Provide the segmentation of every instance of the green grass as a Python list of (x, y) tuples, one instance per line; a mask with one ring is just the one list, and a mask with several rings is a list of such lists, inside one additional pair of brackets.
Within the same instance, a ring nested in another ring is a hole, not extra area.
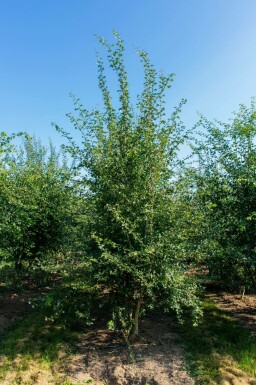
[[(78, 329), (84, 328), (85, 323), (81, 309), (81, 305), (77, 298), (79, 293), (82, 305), (89, 290), (82, 276), (83, 271), (81, 267), (82, 272), (75, 270), (67, 273), (61, 269), (53, 272), (38, 268), (32, 271), (28, 278), (25, 270), (23, 275), (17, 277), (12, 264), (0, 262), (0, 295), (4, 296), (13, 292), (28, 296), (32, 293), (32, 302), (36, 309), (30, 314), (23, 314), (23, 318), (12, 325), (10, 330), (0, 337), (0, 383), (11, 385), (33, 385), (41, 380), (51, 384), (62, 385), (72, 384), (68, 380), (65, 365), (69, 356), (75, 351), (75, 342)], [(50, 308), (44, 303), (49, 298), (53, 300)], [(77, 320), (74, 311), (80, 311)], [(48, 291), (41, 291), (45, 286), (49, 287)], [(75, 290), (76, 301), (72, 298)], [(54, 318), (55, 322), (48, 322)]]
[(54, 376), (54, 371), (56, 371), (59, 364), (63, 364), (66, 356), (72, 352), (72, 343), (75, 337), (75, 334), (63, 326), (48, 324), (45, 322), (43, 314), (34, 312), (12, 327), (0, 340), (0, 383), (6, 378), (7, 374), (13, 373), (12, 379), (10, 383), (14, 385), (19, 384), (33, 384), (33, 371), (30, 376), (32, 378), (27, 380), (22, 379), (23, 374), (30, 369), (32, 363), (35, 373), (43, 370), (50, 373), (51, 376)]
[(224, 312), (220, 310), (212, 303), (204, 303), (204, 315), (202, 321), (198, 327), (191, 327), (188, 322), (181, 326), (182, 341), (185, 346), (185, 352), (187, 364), (190, 371), (197, 379), (197, 384), (209, 384), (212, 379), (218, 381), (220, 374), (219, 369), (228, 364), (247, 373), (252, 376), (256, 376), (256, 338), (251, 336), (249, 332), (235, 322)]

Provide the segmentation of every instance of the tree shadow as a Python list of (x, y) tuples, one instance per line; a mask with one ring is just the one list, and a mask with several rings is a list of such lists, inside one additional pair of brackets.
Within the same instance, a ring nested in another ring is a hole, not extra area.
[(255, 294), (245, 295), (243, 298), (240, 293), (240, 295), (235, 295), (222, 293), (217, 296), (213, 297), (214, 300), (218, 305), (222, 309), (233, 318), (240, 323), (250, 331), (253, 336), (256, 336), (256, 309), (255, 307), (256, 303), (256, 299)]
[[(0, 382), (5, 380), (6, 376), (11, 376), (9, 383), (13, 382), (31, 384), (37, 383), (35, 379), (39, 374), (46, 376), (50, 375), (54, 377), (57, 370), (59, 371), (58, 376), (64, 375), (61, 364), (72, 350), (72, 346), (74, 337), (74, 333), (67, 329), (64, 325), (50, 324), (45, 321), (44, 314), (34, 311), (31, 314), (27, 313), (25, 317), (16, 321), (5, 334), (2, 335), (0, 341)], [(30, 378), (25, 380), (28, 376)]]
[(218, 308), (212, 303), (206, 303), (204, 307), (204, 315), (198, 327), (192, 328), (186, 322), (181, 328), (182, 338), (186, 348), (186, 359), (192, 373), (199, 379), (199, 384), (219, 378), (221, 368), (228, 365), (236, 369), (240, 369), (249, 375), (256, 376), (256, 364), (255, 360), (256, 350), (256, 338), (251, 335), (249, 331), (236, 321), (226, 312)]
[(22, 317), (29, 309), (29, 305), (26, 298), (18, 293), (6, 291), (0, 294), (0, 339), (3, 334), (18, 321), (23, 318)]

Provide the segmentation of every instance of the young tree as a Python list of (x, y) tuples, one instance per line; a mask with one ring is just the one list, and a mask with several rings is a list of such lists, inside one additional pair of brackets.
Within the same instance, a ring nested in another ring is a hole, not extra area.
[(81, 169), (81, 181), (84, 185), (91, 212), (91, 231), (96, 250), (90, 258), (93, 271), (92, 277), (99, 284), (108, 296), (113, 310), (115, 324), (120, 326), (131, 341), (138, 333), (138, 319), (143, 310), (162, 304), (168, 309), (175, 309), (179, 317), (184, 307), (191, 308), (196, 319), (200, 311), (196, 283), (186, 272), (181, 242), (177, 242), (178, 235), (176, 230), (174, 210), (175, 206), (175, 176), (178, 160), (178, 151), (186, 136), (186, 131), (180, 120), (180, 114), (183, 100), (168, 119), (165, 107), (165, 90), (171, 86), (173, 75), (158, 74), (144, 51), (137, 51), (144, 68), (144, 87), (135, 107), (131, 105), (127, 73), (124, 63), (124, 43), (115, 31), (116, 44), (110, 44), (98, 35), (99, 42), (107, 51), (108, 63), (117, 76), (118, 85), (119, 106), (114, 106), (107, 83), (103, 61), (98, 55), (99, 87), (102, 93), (104, 108), (90, 111), (83, 107), (78, 98), (74, 100), (77, 115), (69, 115), (71, 121), (81, 133), (83, 146), (79, 147), (63, 129), (55, 127), (71, 141), (67, 148), (76, 158)]

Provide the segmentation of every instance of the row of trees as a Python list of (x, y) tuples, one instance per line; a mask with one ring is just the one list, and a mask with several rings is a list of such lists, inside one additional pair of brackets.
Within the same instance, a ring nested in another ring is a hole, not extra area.
[[(166, 310), (173, 309), (181, 319), (184, 309), (190, 309), (195, 323), (200, 315), (199, 286), (193, 268), (208, 268), (210, 276), (223, 286), (236, 287), (244, 286), (255, 287), (256, 151), (256, 109), (253, 101), (249, 109), (243, 105), (230, 124), (210, 122), (202, 117), (197, 126), (201, 128), (200, 133), (186, 130), (180, 118), (183, 101), (169, 117), (165, 105), (165, 94), (173, 80), (173, 76), (157, 72), (144, 51), (137, 52), (144, 68), (144, 85), (136, 106), (132, 106), (127, 74), (124, 62), (124, 47), (119, 35), (115, 33), (116, 44), (110, 44), (100, 37), (99, 42), (106, 50), (108, 63), (118, 78), (118, 102), (114, 104), (109, 91), (102, 58), (98, 56), (99, 85), (103, 100), (103, 107), (90, 111), (83, 107), (78, 99), (74, 99), (76, 114), (68, 116), (81, 136), (81, 145), (75, 142), (67, 131), (55, 126), (69, 142), (65, 147), (69, 162), (51, 146), (46, 148), (33, 138), (25, 137), (23, 147), (14, 147), (11, 137), (2, 132), (0, 146), (0, 197), (1, 201), (0, 222), (0, 253), (2, 258), (13, 261), (18, 272), (22, 267), (27, 269), (43, 259), (52, 258), (55, 252), (69, 253), (73, 264), (78, 254), (87, 263), (89, 286), (99, 288), (103, 292), (112, 310), (112, 327), (121, 328), (130, 341), (138, 334), (138, 322), (140, 314), (161, 304)], [(181, 147), (185, 142), (191, 145), (191, 156), (188, 161), (181, 160)]]

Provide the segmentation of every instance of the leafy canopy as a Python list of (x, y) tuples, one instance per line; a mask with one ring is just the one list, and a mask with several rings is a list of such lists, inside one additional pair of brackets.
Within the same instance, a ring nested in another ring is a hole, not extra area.
[(108, 294), (116, 323), (124, 329), (129, 339), (138, 333), (138, 319), (140, 312), (161, 303), (167, 308), (174, 308), (180, 316), (184, 306), (192, 309), (195, 316), (200, 314), (196, 283), (185, 273), (184, 254), (182, 258), (182, 245), (175, 240), (178, 236), (173, 213), (175, 205), (174, 193), (175, 187), (175, 176), (179, 162), (178, 155), (179, 148), (186, 138), (187, 133), (180, 119), (181, 106), (185, 103), (184, 99), (168, 118), (165, 106), (165, 93), (173, 81), (173, 74), (167, 75), (157, 72), (144, 51), (137, 51), (144, 68), (144, 80), (143, 89), (137, 100), (136, 106), (132, 107), (127, 73), (124, 61), (124, 42), (115, 31), (116, 43), (111, 44), (98, 35), (98, 41), (107, 51), (107, 62), (116, 75), (118, 82), (118, 106), (114, 105), (108, 86), (103, 59), (98, 55), (98, 79), (103, 101), (103, 109), (97, 108), (89, 111), (81, 104), (79, 99), (74, 98), (76, 115), (69, 114), (69, 118), (82, 137), (82, 146), (78, 146), (67, 132), (57, 127), (70, 141), (70, 145), (66, 147), (77, 160), (77, 164), (81, 171), (80, 176), (88, 204), (91, 208), (91, 232), (94, 248), (90, 261), (93, 267), (92, 279), (102, 286)]

